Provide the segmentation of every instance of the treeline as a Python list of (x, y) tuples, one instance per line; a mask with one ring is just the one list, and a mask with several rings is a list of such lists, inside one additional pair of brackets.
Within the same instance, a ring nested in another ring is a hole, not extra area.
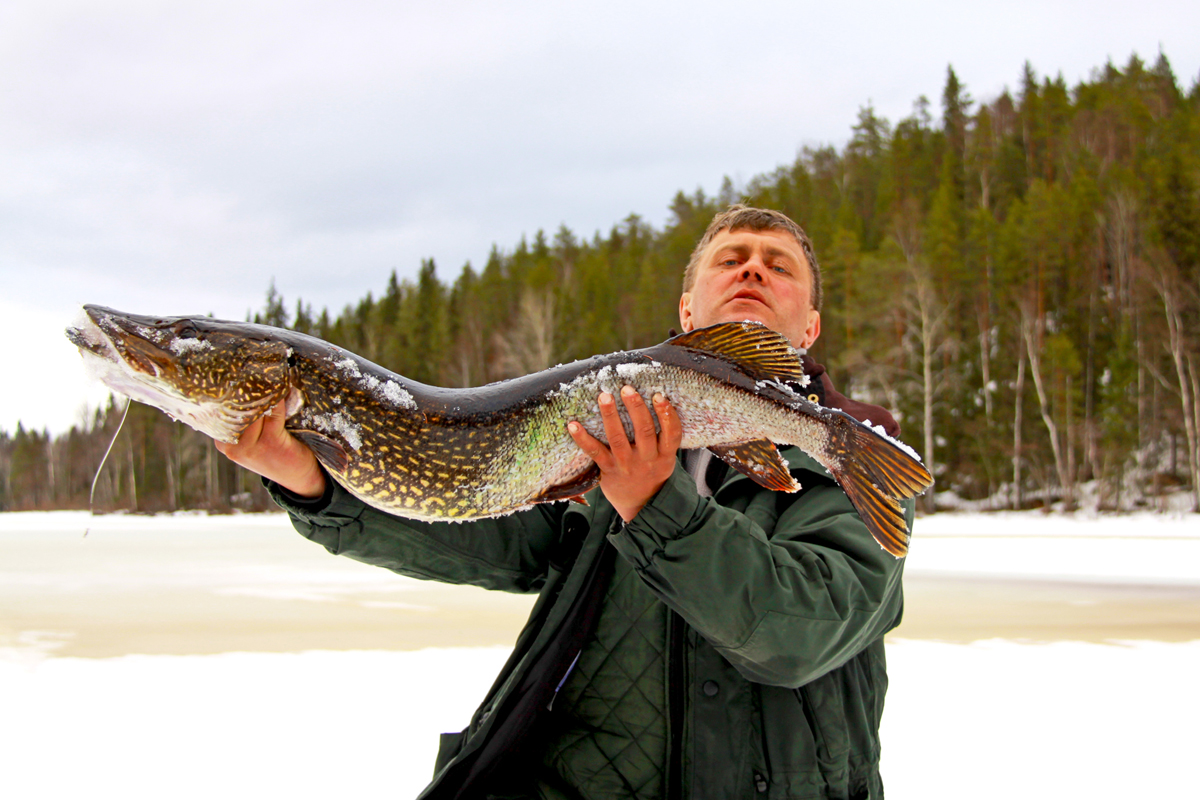
[[(414, 282), (391, 276), (383, 290), (334, 315), (303, 302), (286, 303), (272, 284), (258, 321), (314, 333), (418, 381), (466, 387), (538, 370), (562, 361), (661, 341), (675, 324), (682, 267), (713, 214), (735, 200), (780, 209), (804, 225), (813, 239), (825, 281), (822, 337), (813, 351), (845, 393), (890, 407), (938, 477), (940, 492), (1001, 507), (1081, 503), (1085, 489), (1107, 510), (1157, 504), (1168, 493), (1187, 492), (1193, 509), (1200, 504), (1200, 84), (1182, 90), (1164, 55), (1149, 67), (1134, 56), (1123, 69), (1108, 63), (1075, 88), (1024, 67), (1017, 90), (977, 104), (949, 68), (936, 122), (926, 98), (917, 99), (912, 115), (893, 124), (865, 106), (845, 147), (806, 148), (793, 163), (736, 188), (727, 179), (717, 197), (679, 192), (662, 231), (633, 215), (587, 241), (564, 227), (491, 253), (481, 270), (467, 264), (451, 284), (439, 281), (433, 260), (424, 261)], [(96, 507), (140, 509), (264, 507), (267, 501), (258, 484), (217, 455), (207, 439), (136, 403), (97, 482)], [(55, 438), (22, 429), (0, 435), (0, 508), (86, 507), (93, 474), (118, 422), (121, 407), (108, 407), (86, 425)]]

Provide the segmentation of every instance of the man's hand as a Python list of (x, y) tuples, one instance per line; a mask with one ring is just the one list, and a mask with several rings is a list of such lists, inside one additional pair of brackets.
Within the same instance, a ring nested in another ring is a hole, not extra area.
[(605, 445), (585, 431), (582, 425), (574, 421), (568, 423), (568, 430), (576, 443), (599, 467), (601, 472), (600, 489), (625, 521), (629, 523), (659, 490), (675, 469), (677, 452), (682, 436), (682, 427), (677, 414), (661, 392), (653, 397), (654, 409), (660, 423), (661, 432), (656, 435), (654, 422), (644, 401), (631, 386), (624, 386), (621, 393), (633, 426), (635, 442), (629, 443), (612, 394), (605, 392), (599, 396), (599, 408), (609, 446)]
[(285, 430), (286, 402), (282, 400), (275, 408), (246, 428), (237, 444), (216, 443), (217, 449), (236, 463), (275, 482), (302, 497), (316, 498), (324, 493), (326, 480), (311, 450)]

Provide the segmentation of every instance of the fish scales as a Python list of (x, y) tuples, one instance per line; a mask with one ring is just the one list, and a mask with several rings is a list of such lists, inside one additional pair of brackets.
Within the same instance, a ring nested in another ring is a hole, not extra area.
[[(539, 482), (555, 485), (564, 482), (590, 464), (565, 432), (565, 420), (578, 419), (589, 433), (602, 441), (608, 441), (596, 400), (602, 391), (618, 397), (623, 386), (631, 384), (648, 406), (657, 431), (660, 427), (650, 399), (658, 392), (671, 399), (681, 422), (683, 449), (703, 448), (724, 443), (765, 438), (799, 445), (809, 451), (822, 445), (823, 427), (803, 416), (780, 417), (772, 401), (713, 379), (692, 370), (662, 364), (644, 367), (637, 372), (621, 374), (612, 370), (585, 373), (549, 400), (530, 420), (523, 441), (515, 447), (514, 461), (503, 481), (507, 485), (522, 486), (524, 491)], [(629, 438), (635, 440), (632, 424), (622, 401), (616, 405)]]
[[(448, 389), (416, 383), (319, 339), (283, 329), (203, 318), (133, 316), (96, 306), (85, 306), (86, 319), (67, 333), (110, 388), (152, 405), (219, 440), (234, 442), (248, 425), (280, 401), (286, 399), (286, 429), (311, 448), (328, 473), (354, 495), (383, 510), (420, 520), (463, 520), (505, 514), (542, 502), (580, 497), (598, 483), (598, 469), (569, 436), (566, 422), (577, 419), (594, 437), (606, 440), (598, 403), (601, 391), (619, 397), (622, 387), (631, 384), (648, 404), (656, 392), (666, 396), (681, 419), (683, 448), (707, 448), (758, 483), (789, 492), (799, 488), (772, 443), (795, 444), (815, 458), (842, 485), (880, 545), (899, 557), (907, 550), (908, 531), (897, 499), (920, 493), (933, 481), (914, 454), (842, 413), (810, 402), (787, 382), (806, 382), (797, 354), (782, 336), (756, 323), (727, 323), (683, 334), (654, 347), (593, 357), (524, 377), (470, 389)], [(616, 404), (630, 439), (634, 431), (622, 401)]]

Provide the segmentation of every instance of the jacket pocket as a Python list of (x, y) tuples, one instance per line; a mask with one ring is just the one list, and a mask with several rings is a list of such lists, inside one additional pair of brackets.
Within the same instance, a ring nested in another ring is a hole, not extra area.
[(818, 770), (818, 732), (814, 726), (814, 722), (805, 712), (804, 705), (798, 690), (772, 686), (760, 685), (761, 699), (762, 742), (765, 764), (772, 774), (811, 774)]
[(797, 698), (813, 731), (818, 758), (824, 770), (853, 771), (878, 762), (879, 754), (878, 732), (881, 719), (886, 676), (873, 648), (869, 647), (840, 667), (795, 690)]
[(764, 685), (760, 687), (761, 707), (758, 712), (760, 716), (763, 757), (759, 765), (769, 777), (768, 798), (837, 797), (841, 798), (882, 797), (878, 772), (879, 747), (878, 728), (886, 679), (880, 642), (878, 648), (871, 647), (840, 667), (798, 688), (787, 688)]

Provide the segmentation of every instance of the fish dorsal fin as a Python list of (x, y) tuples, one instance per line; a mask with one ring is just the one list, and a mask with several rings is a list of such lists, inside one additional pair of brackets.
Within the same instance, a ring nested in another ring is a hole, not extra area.
[(755, 380), (794, 381), (806, 386), (807, 382), (798, 354), (786, 337), (760, 323), (747, 321), (721, 323), (681, 334), (667, 340), (664, 344), (692, 349), (712, 355), (734, 364)]

